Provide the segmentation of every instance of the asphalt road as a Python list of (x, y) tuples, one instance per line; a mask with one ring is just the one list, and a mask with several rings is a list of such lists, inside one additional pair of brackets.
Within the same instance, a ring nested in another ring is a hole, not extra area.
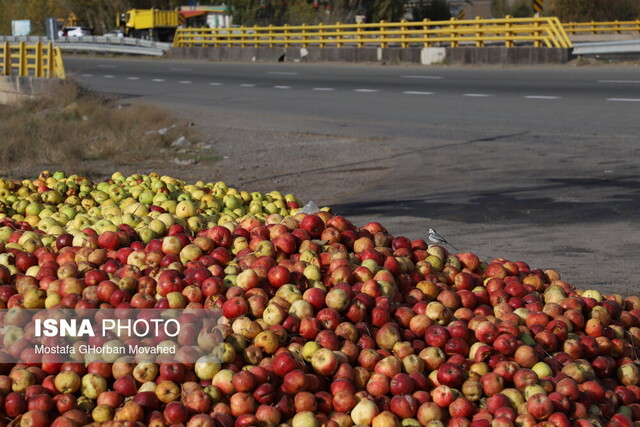
[[(349, 196), (327, 202), (358, 224), (378, 220), (395, 234), (421, 238), (431, 226), (462, 250), (472, 251), (486, 258), (498, 256), (528, 262), (534, 267), (558, 269), (564, 278), (582, 288), (596, 287), (606, 292), (638, 293), (640, 190), (640, 71), (635, 66), (499, 68), (397, 67), (296, 64), (223, 64), (150, 60), (65, 58), (67, 71), (92, 89), (187, 111), (206, 111), (243, 129), (324, 134), (382, 142), (391, 152), (369, 153), (365, 161), (353, 156), (341, 159), (340, 149), (334, 153), (343, 168), (375, 168), (384, 161), (393, 165), (377, 179), (359, 183)], [(363, 143), (364, 152), (374, 148)]]

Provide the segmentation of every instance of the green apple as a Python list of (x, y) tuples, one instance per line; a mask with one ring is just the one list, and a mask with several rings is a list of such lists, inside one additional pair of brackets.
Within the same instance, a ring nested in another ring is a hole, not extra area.
[(167, 227), (165, 223), (159, 219), (153, 219), (149, 224), (149, 228), (156, 233), (157, 236), (163, 236), (165, 235), (167, 231)]
[(362, 261), (361, 265), (365, 267), (374, 274), (378, 272), (380, 270), (380, 266), (372, 259), (364, 259), (366, 260)]
[(149, 228), (145, 228), (138, 229), (138, 233), (142, 242), (146, 244), (147, 243), (157, 237), (157, 235), (155, 231)]
[(126, 191), (121, 187), (118, 187), (120, 186), (113, 184), (107, 191), (107, 193), (111, 199), (112, 200), (117, 203), (120, 203), (127, 195)]
[(537, 363), (533, 365), (531, 369), (537, 374), (539, 378), (545, 378), (543, 377), (553, 376), (553, 371), (549, 365), (543, 362), (537, 362)]
[(585, 298), (592, 298), (596, 300), (598, 302), (602, 302), (603, 300), (602, 294), (597, 290), (590, 289), (592, 290), (586, 290), (582, 293), (582, 297)]
[(155, 194), (151, 191), (149, 190), (145, 190), (139, 195), (138, 200), (141, 203), (148, 205), (152, 204)]
[(322, 348), (317, 342), (313, 341), (307, 341), (309, 342), (305, 343), (302, 349), (302, 356), (305, 361), (310, 363), (313, 356), (320, 348)]
[(13, 233), (14, 231), (13, 229), (7, 226), (3, 226), (5, 227), (0, 227), (0, 241), (5, 242), (6, 242)]
[(145, 205), (141, 203), (137, 202), (130, 205), (125, 208), (125, 214), (127, 213), (135, 215), (138, 217), (148, 216), (149, 211), (146, 205)]
[(43, 206), (40, 204), (35, 202), (31, 202), (26, 206), (25, 210), (25, 214), (28, 215), (39, 215), (42, 210), (43, 210)]
[(200, 216), (199, 217), (198, 215), (187, 218), (187, 227), (191, 232), (196, 233), (197, 233), (205, 228), (206, 224), (205, 219)]
[(106, 192), (98, 190), (94, 190), (94, 191), (89, 194), (93, 197), (93, 198), (98, 204), (102, 204), (105, 201), (110, 199), (109, 195)]
[(189, 200), (181, 200), (177, 205), (175, 211), (175, 215), (179, 218), (188, 218), (194, 216), (196, 213), (196, 207), (194, 203)]
[(537, 384), (533, 384), (526, 386), (523, 393), (524, 395), (524, 399), (527, 400), (532, 396), (536, 394), (542, 394), (547, 395), (547, 393), (543, 387), (541, 385)]
[(153, 196), (152, 203), (154, 205), (160, 206), (165, 201), (169, 200), (169, 195), (165, 193), (159, 192), (161, 193), (157, 193)]
[(167, 200), (163, 202), (162, 202), (160, 206), (161, 207), (167, 212), (172, 214), (176, 212), (177, 206), (177, 201), (173, 200)]

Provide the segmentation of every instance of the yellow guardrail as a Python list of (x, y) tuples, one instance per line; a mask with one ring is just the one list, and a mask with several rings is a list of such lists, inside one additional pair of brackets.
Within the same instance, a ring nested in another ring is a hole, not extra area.
[(60, 48), (51, 43), (45, 44), (40, 43), (30, 44), (23, 42), (16, 44), (12, 44), (8, 42), (0, 43), (0, 76), (29, 76), (45, 78), (53, 78), (64, 79), (66, 76)]
[(479, 18), (468, 20), (430, 21), (387, 23), (318, 25), (250, 27), (198, 29), (192, 28), (178, 29), (175, 34), (174, 47), (211, 46), (215, 47), (226, 46), (253, 47), (298, 46), (303, 47), (316, 46), (320, 47), (367, 46), (387, 47), (391, 45), (405, 48), (412, 46), (446, 46), (457, 47), (463, 45), (469, 45), (480, 47), (490, 44), (500, 43), (507, 47), (512, 47), (519, 43), (531, 43), (537, 47), (570, 48), (571, 43), (560, 21), (554, 17), (512, 18), (508, 17), (501, 19), (485, 19)]
[(640, 33), (640, 20), (634, 21), (617, 21), (597, 22), (593, 21), (589, 22), (577, 22), (563, 23), (563, 26), (566, 32), (571, 35), (588, 33), (591, 34), (616, 33), (617, 34), (633, 32), (634, 33)]

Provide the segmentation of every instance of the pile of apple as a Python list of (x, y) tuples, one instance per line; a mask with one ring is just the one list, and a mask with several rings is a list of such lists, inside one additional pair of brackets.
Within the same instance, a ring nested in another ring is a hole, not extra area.
[[(203, 229), (233, 221), (248, 214), (264, 220), (267, 215), (275, 213), (286, 216), (293, 210), (300, 208), (299, 201), (291, 194), (283, 195), (276, 191), (265, 193), (241, 191), (228, 187), (223, 181), (206, 183), (201, 181), (190, 184), (172, 177), (152, 173), (147, 175), (136, 174), (126, 177), (117, 171), (105, 182), (95, 183), (84, 176), (68, 175), (61, 171), (53, 173), (44, 170), (35, 180), (12, 180), (0, 178), (0, 216), (11, 218), (19, 229), (39, 231), (38, 242), (29, 240), (26, 244), (28, 250), (35, 244), (47, 246), (53, 244), (58, 235), (68, 233), (74, 236), (78, 247), (86, 236), (85, 230), (90, 227), (92, 234), (118, 230), (118, 226), (124, 224), (134, 229), (139, 239), (145, 243), (152, 239), (165, 236), (172, 225), (180, 224), (194, 234)], [(0, 228), (0, 241), (6, 241), (12, 230)], [(30, 239), (33, 235), (23, 236), (23, 241)]]
[[(528, 264), (499, 258), (485, 262), (472, 253), (450, 254), (446, 248), (391, 234), (376, 221), (358, 228), (342, 216), (323, 211), (311, 214), (298, 213), (299, 201), (277, 197), (254, 208), (226, 206), (205, 207), (200, 191), (181, 184), (199, 205), (194, 214), (183, 218), (217, 216), (195, 228), (168, 212), (174, 221), (163, 232), (144, 239), (140, 228), (123, 222), (100, 230), (100, 219), (54, 234), (29, 230), (27, 218), (15, 208), (21, 197), (47, 194), (37, 184), (35, 192), (13, 188), (18, 200), (8, 199), (14, 212), (0, 220), (7, 237), (0, 245), (0, 307), (39, 309), (65, 308), (212, 309), (222, 313), (215, 327), (195, 331), (198, 346), (183, 346), (173, 362), (152, 362), (120, 357), (113, 362), (64, 363), (45, 355), (39, 363), (1, 363), (13, 357), (26, 361), (26, 335), (4, 334), (0, 362), (0, 422), (12, 425), (39, 426), (119, 425), (254, 426), (463, 426), (485, 427), (532, 426), (638, 426), (640, 420), (640, 296), (602, 295), (596, 290), (580, 290), (562, 280), (558, 272), (530, 268)], [(85, 211), (110, 203), (90, 191), (82, 199), (96, 202)], [(138, 203), (151, 215), (159, 205), (138, 196)], [(52, 215), (70, 203), (59, 198), (49, 204)], [(128, 186), (116, 176), (104, 193)], [(148, 180), (169, 191), (169, 178)], [(131, 185), (124, 200), (135, 198)], [(280, 201), (274, 212), (265, 206)], [(55, 237), (44, 245), (43, 235)]]

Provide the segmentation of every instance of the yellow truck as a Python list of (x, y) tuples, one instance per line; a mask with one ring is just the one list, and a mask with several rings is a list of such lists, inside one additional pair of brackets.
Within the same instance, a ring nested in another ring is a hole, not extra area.
[(124, 13), (119, 14), (117, 18), (117, 25), (122, 31), (125, 36), (167, 42), (172, 42), (176, 30), (179, 25), (179, 14), (177, 10), (139, 9), (132, 9)]

